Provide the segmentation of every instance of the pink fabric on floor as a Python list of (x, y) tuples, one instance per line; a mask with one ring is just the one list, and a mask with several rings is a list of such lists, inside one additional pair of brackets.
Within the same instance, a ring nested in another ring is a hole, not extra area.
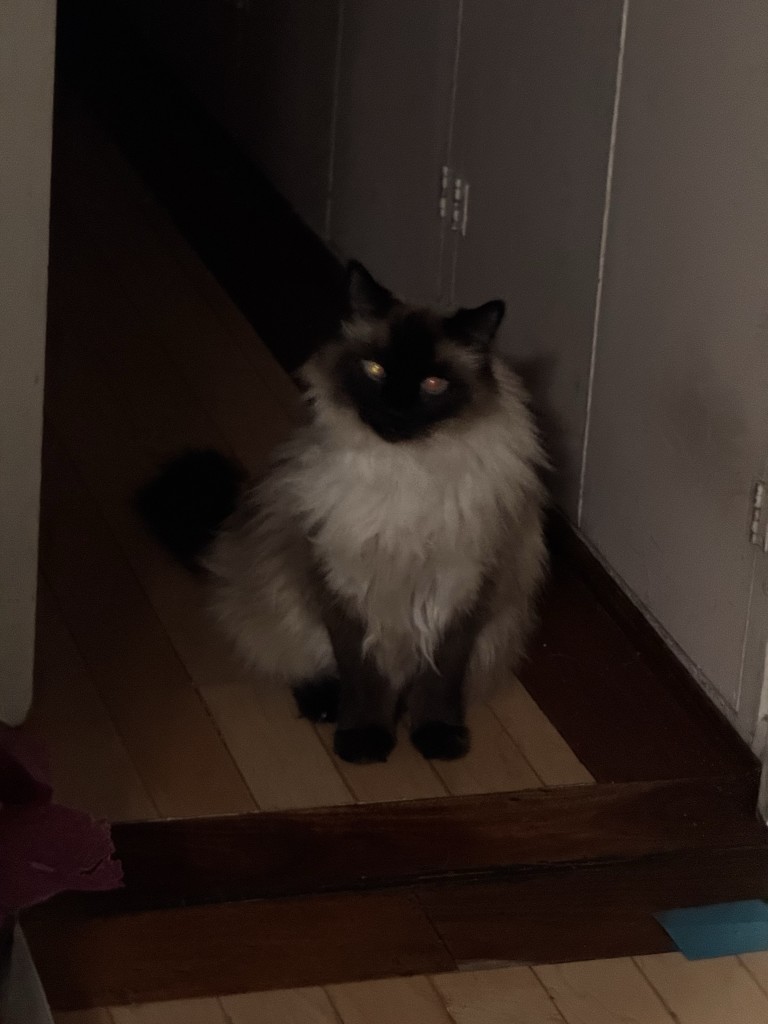
[(51, 786), (48, 782), (49, 770), (48, 762), (43, 750), (18, 732), (0, 723), (0, 805), (15, 804), (41, 803), (50, 801), (52, 794)]
[(122, 884), (122, 866), (113, 857), (114, 851), (108, 822), (97, 822), (87, 814), (53, 803), (44, 757), (38, 749), (17, 732), (0, 725), (0, 926), (19, 911), (44, 901), (65, 890), (96, 891), (114, 889)]

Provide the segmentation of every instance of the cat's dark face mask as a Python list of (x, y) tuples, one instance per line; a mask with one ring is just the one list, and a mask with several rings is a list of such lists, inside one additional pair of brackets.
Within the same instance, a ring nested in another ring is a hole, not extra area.
[(490, 366), (490, 346), (504, 315), (504, 303), (496, 300), (474, 309), (461, 309), (447, 318), (428, 310), (412, 308), (396, 300), (392, 294), (377, 283), (359, 263), (350, 263), (347, 274), (348, 311), (344, 321), (342, 340), (328, 366), (336, 401), (353, 406), (361, 420), (383, 439), (393, 443), (417, 439), (434, 431), (438, 425), (462, 416), (481, 406), (496, 389)]

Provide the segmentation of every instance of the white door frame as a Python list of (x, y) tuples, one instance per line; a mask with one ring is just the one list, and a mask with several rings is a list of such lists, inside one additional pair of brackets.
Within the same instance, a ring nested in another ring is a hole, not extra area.
[(758, 717), (753, 744), (754, 753), (761, 759), (762, 764), (761, 779), (758, 798), (758, 812), (764, 822), (768, 823), (768, 648), (766, 654), (766, 670), (763, 677), (763, 685)]
[(56, 0), (2, 0), (0, 7), (0, 251), (0, 507), (0, 720), (12, 725), (21, 724), (29, 709), (32, 693), (36, 589), (47, 284), (49, 200)]

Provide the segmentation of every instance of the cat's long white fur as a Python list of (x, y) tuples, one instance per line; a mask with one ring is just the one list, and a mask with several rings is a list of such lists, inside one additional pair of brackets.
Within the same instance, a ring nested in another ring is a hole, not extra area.
[(310, 549), (332, 592), (345, 600), (366, 626), (366, 649), (395, 687), (401, 687), (424, 660), (431, 660), (448, 624), (475, 602), (483, 582), (490, 579), (490, 611), (476, 642), (470, 665), (470, 684), (476, 690), (518, 659), (532, 621), (534, 598), (546, 564), (541, 525), (542, 488), (536, 472), (544, 460), (519, 380), (496, 358), (491, 365), (499, 390), (491, 408), (481, 415), (449, 423), (427, 438), (391, 445), (362, 424), (355, 412), (330, 400), (311, 362), (304, 371), (314, 418), (278, 452), (270, 473), (253, 488), (243, 509), (220, 534), (206, 562), (215, 578), (214, 609), (220, 621), (257, 673), (295, 683), (335, 672), (335, 662), (310, 574)]

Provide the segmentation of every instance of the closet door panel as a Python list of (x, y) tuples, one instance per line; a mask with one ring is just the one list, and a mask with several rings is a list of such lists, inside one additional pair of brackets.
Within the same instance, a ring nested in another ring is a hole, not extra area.
[(768, 82), (763, 71), (768, 41), (768, 9), (758, 0), (732, 5), (702, 5), (692, 0), (646, 0), (630, 6), (588, 453), (583, 523), (586, 533), (734, 715), (738, 712), (747, 734), (754, 726), (762, 681), (768, 620), (765, 616), (765, 554), (749, 542), (751, 500), (755, 481), (765, 474), (768, 449), (768, 289), (768, 194), (765, 158), (768, 147)]
[(505, 299), (509, 307), (501, 335), (502, 350), (514, 361), (525, 363), (538, 400), (545, 410), (550, 446), (558, 471), (558, 496), (570, 514), (576, 514), (587, 396), (604, 201), (622, 13), (622, 0), (485, 0), (464, 5), (458, 73), (454, 166), (469, 185), (466, 236), (457, 237), (454, 295), (462, 303), (479, 303), (496, 296)]
[(415, 4), (406, 0), (356, 0), (345, 4), (342, 38), (331, 209), (331, 240), (341, 255), (361, 259), (388, 287), (416, 301), (433, 302), (439, 299), (443, 224), (438, 213), (440, 174), (448, 148), (458, 9), (458, 0), (434, 0), (428, 4)]

